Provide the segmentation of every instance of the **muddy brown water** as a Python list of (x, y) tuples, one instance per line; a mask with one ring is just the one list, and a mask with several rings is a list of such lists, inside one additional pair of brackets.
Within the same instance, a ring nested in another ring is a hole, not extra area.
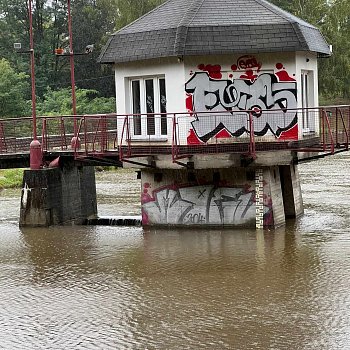
[[(0, 349), (220, 349), (350, 349), (350, 153), (339, 155), (300, 166), (305, 207), (305, 215), (297, 221), (291, 221), (283, 228), (273, 231), (257, 232), (253, 230), (145, 230), (141, 228), (105, 227), (56, 227), (45, 229), (18, 229), (19, 190), (3, 190), (0, 195)], [(119, 171), (114, 173), (97, 173), (97, 187), (100, 215), (138, 215), (140, 211), (138, 199), (140, 186), (134, 172)]]

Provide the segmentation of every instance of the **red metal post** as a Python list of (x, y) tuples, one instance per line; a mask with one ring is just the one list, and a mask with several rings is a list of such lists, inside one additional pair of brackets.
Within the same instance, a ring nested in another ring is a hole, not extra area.
[(7, 152), (7, 147), (5, 134), (4, 127), (3, 123), (1, 121), (0, 126), (0, 152)]
[(334, 154), (334, 150), (335, 146), (334, 143), (334, 139), (330, 123), (327, 113), (325, 115), (326, 120), (326, 124), (329, 132), (331, 145), (331, 153)]
[(42, 150), (41, 145), (37, 138), (37, 129), (36, 106), (36, 102), (35, 79), (35, 62), (34, 49), (33, 28), (32, 5), (32, 0), (28, 0), (28, 7), (29, 25), (30, 47), (30, 53), (31, 75), (31, 85), (32, 107), (32, 126), (33, 140), (30, 144), (30, 167), (33, 171), (41, 168), (43, 160)]
[(343, 139), (345, 146), (348, 151), (349, 148), (349, 135), (348, 130), (347, 130), (345, 121), (344, 116), (341, 109), (339, 111), (343, 126), (345, 135), (345, 140)]
[(47, 128), (47, 121), (45, 117), (42, 121), (42, 149), (47, 151), (48, 149), (48, 145)]
[(326, 144), (325, 127), (325, 116), (326, 112), (323, 108), (321, 111), (322, 125), (322, 136), (323, 150), (326, 151)]
[(338, 107), (336, 107), (336, 139), (335, 143), (337, 147), (339, 143), (338, 135), (339, 131), (338, 122)]
[(173, 124), (172, 133), (173, 131), (172, 140), (172, 161), (175, 162), (176, 158), (176, 149), (177, 145), (176, 132), (176, 116), (174, 113), (173, 120)]
[(77, 120), (76, 113), (77, 115), (76, 106), (76, 101), (75, 78), (74, 56), (73, 45), (73, 40), (72, 25), (71, 6), (71, 2), (72, 1), (68, 0), (68, 22), (69, 40), (69, 44), (70, 50), (69, 54), (70, 58), (70, 68), (71, 78), (72, 100), (72, 110), (74, 118), (74, 136), (71, 141), (71, 146), (75, 149), (79, 149), (80, 147), (80, 141), (78, 137), (77, 136), (78, 125), (77, 124)]
[(120, 161), (122, 161), (124, 157), (123, 148), (123, 143), (124, 133), (127, 121), (127, 116), (125, 116), (125, 119), (124, 119), (122, 131), (120, 141), (119, 151), (119, 155)]

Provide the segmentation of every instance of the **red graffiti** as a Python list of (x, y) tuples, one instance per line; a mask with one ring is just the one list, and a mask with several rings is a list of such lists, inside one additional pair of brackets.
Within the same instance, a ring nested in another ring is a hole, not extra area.
[(293, 77), (289, 76), (288, 71), (287, 73), (284, 69), (283, 71), (277, 72), (274, 74), (278, 77), (279, 81), (283, 82), (290, 81), (296, 81)]
[(285, 68), (282, 63), (278, 63), (277, 62), (276, 67), (279, 71), (274, 74), (278, 77), (279, 81), (283, 82), (290, 81), (296, 81), (293, 77), (289, 76), (288, 72), (285, 69)]
[(141, 209), (142, 217), (142, 224), (144, 225), (148, 225), (149, 223), (149, 218), (147, 214), (143, 208)]
[(248, 70), (247, 69), (246, 74), (240, 76), (241, 79), (248, 80), (252, 82), (254, 82), (258, 77), (258, 75), (253, 73), (253, 70)]
[(259, 73), (261, 69), (262, 65), (256, 58), (256, 57), (248, 55), (244, 55), (246, 56), (242, 56), (237, 60), (237, 64), (232, 65), (231, 68), (234, 71), (239, 70), (237, 69), (244, 70), (251, 70), (256, 69), (257, 73)]
[(285, 131), (282, 132), (278, 140), (282, 141), (289, 140), (298, 140), (298, 124), (297, 124), (289, 130)]
[(224, 129), (220, 131), (216, 136), (217, 139), (226, 138), (230, 138), (232, 137), (226, 129)]
[(193, 102), (192, 95), (187, 93), (186, 96), (186, 108), (188, 112), (193, 112)]
[(222, 78), (221, 67), (220, 65), (213, 65), (209, 64), (207, 65), (202, 64), (198, 65), (198, 67), (199, 70), (207, 72), (211, 78), (216, 79), (220, 79)]
[(199, 140), (199, 139), (197, 135), (195, 133), (193, 129), (190, 129), (189, 134), (187, 138), (187, 144), (190, 145), (198, 145), (203, 143)]

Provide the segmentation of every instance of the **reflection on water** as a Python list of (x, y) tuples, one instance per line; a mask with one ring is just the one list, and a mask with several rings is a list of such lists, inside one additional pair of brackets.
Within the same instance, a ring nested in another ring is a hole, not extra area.
[[(143, 230), (139, 228), (104, 227), (62, 227), (20, 230), (14, 221), (19, 200), (16, 196), (2, 194), (0, 213), (0, 349), (345, 349), (350, 348), (350, 281), (350, 239), (348, 210), (350, 206), (350, 187), (339, 186), (340, 181), (347, 182), (346, 166), (350, 159), (348, 154), (301, 166), (306, 214), (301, 219), (275, 231), (233, 230)], [(121, 183), (118, 179), (119, 174), (99, 174), (99, 212), (104, 215), (137, 214), (137, 202), (120, 204), (119, 191), (137, 194), (139, 184), (135, 179)], [(115, 196), (117, 205), (111, 200)], [(108, 213), (101, 211), (107, 207)]]

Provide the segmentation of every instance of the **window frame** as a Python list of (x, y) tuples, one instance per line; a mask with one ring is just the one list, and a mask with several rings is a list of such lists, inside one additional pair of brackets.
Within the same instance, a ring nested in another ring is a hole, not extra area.
[[(166, 80), (164, 75), (156, 75), (154, 76), (145, 76), (133, 77), (128, 79), (130, 100), (129, 107), (132, 115), (134, 112), (134, 108), (135, 104), (134, 97), (133, 85), (135, 81), (139, 81), (140, 101), (140, 112), (141, 116), (139, 120), (140, 125), (136, 126), (134, 122), (138, 119), (136, 114), (130, 119), (131, 123), (130, 128), (130, 135), (133, 140), (152, 139), (164, 141), (168, 139), (169, 126), (167, 122), (167, 117), (165, 120), (159, 115), (162, 109), (161, 102), (161, 80), (164, 80), (165, 98), (167, 101), (166, 90)], [(146, 86), (146, 82), (151, 80), (153, 81), (153, 95), (154, 119), (150, 116), (147, 115)], [(140, 130), (142, 133), (135, 133), (136, 130)], [(152, 134), (152, 126), (154, 130)]]

